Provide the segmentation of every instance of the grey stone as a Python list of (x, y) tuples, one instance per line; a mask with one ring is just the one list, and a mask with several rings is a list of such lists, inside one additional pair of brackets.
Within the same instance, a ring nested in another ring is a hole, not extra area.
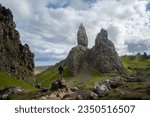
[(120, 77), (113, 77), (105, 80), (108, 85), (110, 85), (111, 88), (115, 88), (123, 84), (124, 83), (124, 79)]
[[(92, 49), (86, 48), (88, 47), (83, 44), (79, 43), (79, 37), (81, 36), (77, 36), (78, 38), (78, 44), (77, 46), (72, 48), (68, 55), (66, 59), (62, 61), (55, 65), (59, 65), (60, 63), (67, 67), (70, 75), (72, 76), (76, 76), (77, 75), (83, 71), (87, 71), (87, 69), (98, 69), (100, 73), (101, 72), (106, 72), (104, 73), (111, 72), (119, 72), (120, 74), (124, 74), (125, 72), (123, 65), (115, 49), (114, 45), (108, 38), (108, 34), (106, 30), (102, 29), (101, 29), (100, 33), (98, 33), (96, 38), (94, 47), (90, 48)], [(78, 32), (79, 32), (82, 34), (84, 31), (80, 31), (83, 27), (83, 30), (84, 30), (83, 25), (84, 24), (81, 24)]]
[(12, 94), (15, 95), (19, 95), (24, 94), (29, 92), (25, 90), (20, 87), (12, 86), (8, 87), (7, 87), (3, 89), (0, 89), (0, 99), (5, 100), (9, 99)]
[(77, 99), (80, 100), (97, 100), (98, 99), (98, 95), (96, 93), (86, 90), (80, 90), (82, 89), (78, 90), (77, 95)]
[(78, 88), (76, 87), (72, 87), (69, 89), (73, 92), (77, 92), (78, 90)]
[(73, 48), (72, 48), (67, 57), (65, 61), (64, 62), (65, 66), (66, 65), (71, 76), (73, 76), (77, 75), (80, 71), (81, 67), (85, 65), (86, 63), (85, 56), (85, 52), (89, 49), (83, 46), (79, 45), (77, 46)]
[(94, 92), (97, 94), (98, 94), (99, 97), (103, 97), (108, 95), (110, 91), (110, 89), (108, 85), (102, 81), (98, 81), (94, 83), (93, 88)]
[(85, 28), (84, 27), (82, 23), (81, 23), (79, 27), (79, 29), (77, 35), (77, 39), (78, 45), (81, 45), (87, 47), (88, 45), (88, 39)]
[(116, 71), (120, 73), (124, 73), (124, 68), (116, 51), (114, 45), (108, 38), (108, 34), (106, 30), (102, 29), (101, 30), (99, 34), (98, 32), (95, 42), (95, 46), (92, 48), (87, 56), (89, 57), (88, 62), (92, 66), (95, 68), (96, 68), (101, 72), (107, 72)]
[(56, 90), (64, 88), (68, 87), (67, 86), (66, 82), (63, 80), (57, 80), (53, 82), (52, 81), (52, 85), (51, 90)]

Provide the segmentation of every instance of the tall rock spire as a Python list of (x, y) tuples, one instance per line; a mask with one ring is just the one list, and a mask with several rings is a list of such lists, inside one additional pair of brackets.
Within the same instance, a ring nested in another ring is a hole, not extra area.
[(107, 30), (103, 29), (102, 28), (99, 34), (98, 32), (95, 42), (95, 46), (89, 51), (91, 51), (89, 56), (92, 58), (88, 60), (90, 60), (89, 63), (93, 65), (95, 68), (99, 69), (100, 72), (105, 72), (118, 71), (120, 73), (124, 73), (124, 68), (121, 62), (117, 52), (115, 49), (115, 47), (113, 43), (108, 39), (108, 35)]
[(84, 27), (82, 23), (81, 23), (79, 27), (79, 29), (77, 35), (77, 39), (78, 45), (81, 45), (87, 47), (88, 45), (88, 39), (85, 28)]

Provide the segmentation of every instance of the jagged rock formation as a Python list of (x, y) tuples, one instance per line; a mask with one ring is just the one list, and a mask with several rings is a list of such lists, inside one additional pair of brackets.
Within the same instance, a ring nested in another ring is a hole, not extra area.
[(87, 47), (88, 45), (88, 39), (85, 28), (84, 27), (82, 23), (81, 23), (79, 27), (79, 29), (77, 35), (77, 39), (78, 45), (81, 45)]
[(4, 71), (12, 75), (16, 76), (21, 79), (27, 76), (31, 76), (33, 74), (34, 62), (33, 57), (34, 59), (34, 54), (31, 52), (29, 47), (27, 44), (23, 45), (21, 44), (19, 32), (15, 29), (16, 25), (14, 21), (13, 22), (13, 17), (12, 13), (10, 9), (7, 9), (0, 4), (0, 70)]
[(66, 65), (68, 69), (70, 74), (73, 76), (77, 75), (79, 72), (82, 66), (86, 64), (85, 61), (86, 63), (85, 58), (85, 53), (88, 49), (88, 48), (84, 46), (79, 45), (77, 46), (73, 48), (72, 48), (67, 57), (65, 61), (65, 65)]
[(119, 73), (123, 73), (124, 71), (123, 66), (117, 53), (115, 50), (114, 44), (108, 39), (108, 34), (106, 30), (102, 29), (101, 30), (99, 34), (98, 32), (95, 42), (95, 46), (90, 50), (89, 57), (90, 57), (89, 60), (90, 60), (89, 63), (90, 64), (95, 68), (96, 68), (101, 72), (118, 71)]
[(72, 48), (67, 57), (63, 62), (64, 66), (67, 66), (70, 75), (74, 76), (78, 74), (83, 68), (87, 69), (92, 68), (97, 69), (101, 72), (108, 72), (115, 71), (120, 73), (124, 73), (124, 69), (119, 57), (116, 51), (115, 50), (114, 44), (108, 39), (108, 34), (106, 30), (102, 29), (101, 29), (100, 33), (98, 33), (96, 38), (94, 47), (90, 49), (88, 48), (87, 47), (87, 37), (85, 29), (82, 23), (81, 24), (79, 27), (78, 33), (77, 36), (78, 45), (76, 47)]

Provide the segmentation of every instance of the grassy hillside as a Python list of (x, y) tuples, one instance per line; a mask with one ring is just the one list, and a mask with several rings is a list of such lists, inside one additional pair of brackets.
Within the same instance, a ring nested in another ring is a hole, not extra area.
[[(41, 93), (35, 90), (38, 90), (34, 87), (28, 84), (29, 83), (31, 84), (36, 81), (37, 82), (41, 84), (41, 87), (48, 88), (52, 87), (51, 86), (51, 83), (57, 79), (58, 77), (58, 72), (57, 67), (52, 67), (48, 69), (39, 74), (32, 78), (25, 78), (26, 81), (28, 81), (28, 83), (14, 78), (15, 77), (9, 76), (9, 75), (5, 73), (0, 71), (0, 88), (4, 87), (13, 86), (18, 86), (23, 87), (21, 88), (31, 91), (35, 91), (28, 94), (20, 96), (15, 96), (11, 99), (35, 99), (35, 97), (37, 97), (41, 95)], [(100, 73), (98, 70), (94, 69), (83, 70), (81, 73), (74, 77), (71, 77), (69, 74), (67, 67), (64, 67), (64, 72), (63, 76), (65, 80), (69, 86), (75, 86), (81, 89), (91, 90), (92, 91), (94, 83), (99, 80), (103, 80), (112, 77), (119, 76), (119, 74), (114, 72), (108, 73)], [(102, 99), (149, 99), (149, 94), (150, 82), (141, 82), (139, 83), (125, 83), (127, 84), (121, 86), (116, 89), (112, 89), (109, 95), (105, 97), (101, 98)], [(145, 59), (140, 56), (124, 56), (120, 58), (126, 70), (128, 75), (133, 75), (141, 77), (150, 78), (150, 59)]]
[[(116, 73), (101, 73), (97, 70), (86, 71), (86, 73), (81, 73), (74, 77), (69, 76), (68, 70), (65, 66), (64, 71), (63, 77), (65, 81), (66, 81), (68, 85), (72, 86), (76, 86), (82, 89), (85, 89), (92, 90), (93, 85), (95, 81), (99, 80), (103, 80), (113, 76), (118, 76), (118, 74)], [(39, 84), (40, 82), (42, 87), (50, 88), (51, 86), (52, 81), (55, 81), (58, 77), (58, 71), (56, 66), (55, 68), (51, 69), (49, 69), (36, 76), (36, 79)]]
[(138, 56), (122, 56), (121, 59), (124, 66), (127, 71), (128, 74), (131, 75), (135, 75), (141, 77), (150, 77), (150, 59), (145, 59), (141, 57), (143, 56), (139, 55), (136, 55)]
[[(64, 71), (64, 75), (63, 75), (65, 80), (68, 84), (69, 85), (73, 86), (77, 86), (77, 87), (85, 89), (92, 90), (92, 89), (94, 82), (95, 82), (99, 80), (103, 80), (111, 77), (118, 76), (120, 75), (116, 73), (100, 73), (98, 70), (94, 69), (81, 73), (74, 77), (69, 76), (68, 70), (65, 66)], [(139, 56), (133, 57), (135, 58), (128, 56), (124, 56), (120, 58), (126, 70), (128, 75), (136, 75), (144, 77), (150, 77), (150, 59), (143, 59), (143, 58)], [(36, 76), (36, 78), (37, 82), (41, 83), (41, 86), (44, 87), (50, 88), (51, 86), (51, 82), (57, 79), (58, 77), (58, 71), (56, 67), (52, 69), (49, 69)]]
[(11, 86), (18, 86), (24, 89), (29, 91), (33, 91), (38, 90), (36, 88), (23, 81), (17, 79), (1, 71), (0, 72), (0, 88), (3, 88)]
[(49, 67), (51, 66), (36, 66), (34, 69), (35, 75), (36, 75), (44, 71)]

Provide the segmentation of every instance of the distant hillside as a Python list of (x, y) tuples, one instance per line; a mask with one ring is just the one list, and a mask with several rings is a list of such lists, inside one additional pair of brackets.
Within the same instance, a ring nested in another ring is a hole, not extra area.
[(49, 67), (51, 66), (35, 66), (34, 71), (35, 76), (36, 75), (44, 71)]
[(123, 56), (122, 55), (121, 60), (126, 70), (128, 75), (132, 75), (140, 77), (146, 77), (150, 78), (150, 56), (147, 55), (147, 56), (139, 54), (138, 54), (134, 56)]

